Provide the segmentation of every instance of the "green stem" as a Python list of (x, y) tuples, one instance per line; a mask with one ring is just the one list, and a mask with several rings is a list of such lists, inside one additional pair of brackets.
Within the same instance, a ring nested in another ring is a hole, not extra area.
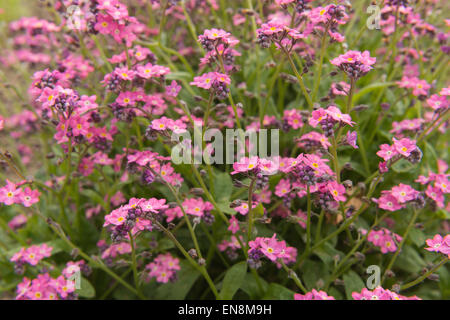
[(326, 29), (322, 37), (321, 46), (320, 56), (318, 68), (316, 74), (316, 79), (312, 95), (312, 100), (315, 101), (318, 91), (320, 83), (322, 73), (324, 54), (325, 56), (327, 37), (327, 29)]
[(249, 188), (248, 199), (248, 223), (247, 221), (248, 227), (247, 246), (247, 251), (249, 248), (249, 242), (250, 242), (252, 238), (253, 220), (254, 220), (253, 213), (252, 205), (253, 191), (254, 185), (256, 181), (257, 180), (253, 179), (250, 184)]
[(427, 278), (432, 274), (435, 272), (442, 266), (449, 261), (449, 258), (448, 257), (444, 257), (441, 261), (428, 271), (424, 274), (415, 280), (401, 286), (400, 290), (405, 290), (418, 284)]
[(309, 291), (305, 288), (297, 274), (284, 263), (282, 259), (277, 260), (279, 261), (283, 268), (293, 280), (298, 287), (300, 289), (301, 289), (304, 294), (308, 292)]
[(410, 231), (414, 225), (415, 222), (418, 216), (420, 211), (419, 211), (414, 208), (414, 213), (412, 218), (409, 223), (401, 241), (395, 253), (391, 259), (385, 270), (386, 270), (382, 278), (381, 283), (382, 284), (383, 284), (386, 277), (387, 272), (390, 271), (394, 264), (397, 258), (400, 253)]
[(131, 248), (132, 258), (132, 264), (133, 274), (135, 285), (137, 291), (140, 292), (139, 278), (137, 268), (136, 251), (134, 239), (132, 234), (130, 230), (128, 233), (130, 240), (129, 240)]
[(302, 76), (299, 73), (292, 59), (290, 54), (284, 47), (280, 42), (279, 44), (280, 46), (287, 57), (293, 71), (295, 75), (298, 80), (299, 84), (307, 102), (310, 110), (314, 109), (313, 108), (313, 103), (304, 83)]
[(306, 224), (307, 231), (307, 235), (306, 246), (308, 252), (310, 250), (311, 242), (311, 200), (310, 187), (308, 183), (307, 186), (307, 226)]

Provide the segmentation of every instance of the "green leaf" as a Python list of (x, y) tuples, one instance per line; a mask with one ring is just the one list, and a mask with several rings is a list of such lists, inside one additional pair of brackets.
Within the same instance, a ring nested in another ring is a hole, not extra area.
[(218, 208), (223, 212), (232, 215), (234, 215), (238, 212), (231, 208), (230, 207), (230, 202), (228, 201), (226, 202), (221, 202), (217, 203)]
[(425, 261), (413, 247), (408, 245), (406, 245), (402, 248), (402, 252), (398, 256), (395, 266), (400, 269), (412, 273), (417, 273), (421, 271), (426, 265)]
[(193, 285), (200, 275), (200, 272), (196, 269), (187, 261), (183, 259), (180, 263), (181, 270), (177, 273), (179, 279), (173, 283), (167, 283), (162, 285), (156, 289), (156, 299), (167, 300), (183, 300), (189, 292)]
[(249, 298), (253, 300), (261, 298), (261, 294), (263, 294), (267, 291), (268, 287), (269, 286), (265, 280), (260, 277), (259, 280), (261, 284), (263, 291), (261, 293), (257, 283), (254, 275), (250, 273), (247, 273), (243, 282), (241, 286), (241, 290), (248, 294)]
[(413, 240), (412, 241), (417, 247), (422, 248), (425, 243), (425, 235), (421, 230), (414, 228), (413, 227), (410, 231), (409, 235), (409, 239)]
[(341, 258), (345, 256), (343, 252), (336, 250), (330, 242), (326, 242), (319, 248), (315, 251), (316, 255), (326, 264), (329, 265), (333, 263), (334, 262), (334, 258), (337, 254)]
[(412, 164), (406, 160), (403, 159), (399, 161), (392, 165), (392, 169), (396, 172), (398, 173), (402, 173), (411, 172), (417, 166), (413, 164)]
[(190, 73), (186, 72), (176, 71), (178, 72), (171, 72), (164, 77), (168, 80), (184, 80), (188, 81), (192, 78)]
[(222, 283), (222, 288), (220, 294), (220, 298), (226, 300), (231, 300), (236, 292), (241, 287), (246, 275), (247, 271), (247, 264), (244, 260), (232, 266), (227, 272)]
[(324, 280), (329, 276), (330, 272), (328, 264), (320, 262), (321, 261), (306, 260), (303, 265), (301, 269), (301, 277), (307, 289), (312, 288), (317, 288), (317, 283), (320, 279)]
[(263, 203), (259, 203), (256, 207), (252, 209), (254, 219), (255, 218), (259, 218), (263, 216), (264, 214), (264, 208), (262, 204)]
[(225, 172), (221, 173), (216, 173), (214, 179), (214, 188), (215, 198), (217, 202), (225, 202), (229, 201), (232, 193), (233, 185), (232, 180), (229, 174)]
[(275, 283), (271, 283), (266, 293), (263, 298), (263, 300), (293, 300), (295, 292), (287, 288)]
[(343, 280), (345, 284), (345, 291), (347, 298), (347, 299), (352, 300), (352, 292), (361, 292), (361, 291), (365, 286), (365, 285), (363, 281), (358, 274), (353, 271), (350, 271), (343, 275)]
[(353, 97), (353, 104), (357, 102), (361, 97), (368, 93), (380, 88), (391, 86), (395, 85), (395, 82), (376, 82), (378, 83), (373, 83), (365, 87), (357, 92)]
[(103, 208), (105, 205), (103, 198), (103, 197), (93, 190), (89, 189), (83, 189), (79, 192), (83, 195), (89, 198), (90, 199), (94, 200), (95, 203), (100, 204)]
[(76, 290), (75, 289), (75, 293), (79, 295), (80, 297), (89, 298), (94, 298), (95, 296), (95, 290), (94, 288), (88, 280), (83, 277), (81, 277), (80, 284), (80, 289)]

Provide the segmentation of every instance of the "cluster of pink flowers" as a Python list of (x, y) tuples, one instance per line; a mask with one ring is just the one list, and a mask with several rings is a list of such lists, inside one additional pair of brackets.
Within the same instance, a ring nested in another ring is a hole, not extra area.
[(154, 198), (146, 199), (131, 198), (128, 203), (114, 210), (109, 214), (105, 216), (105, 220), (104, 227), (111, 225), (112, 227), (112, 233), (111, 237), (114, 242), (118, 242), (125, 238), (130, 231), (132, 235), (144, 230), (151, 230), (152, 228), (151, 216), (160, 214), (169, 207), (165, 203), (167, 199), (158, 199)]
[(10, 65), (20, 61), (21, 62), (27, 62), (31, 64), (39, 64), (37, 63), (49, 64), (51, 60), (51, 54), (47, 52), (43, 49), (55, 47), (58, 43), (54, 33), (61, 31), (61, 27), (56, 25), (53, 23), (44, 19), (39, 19), (35, 17), (22, 17), (21, 19), (12, 22), (8, 25), (14, 37), (13, 40), (16, 50), (3, 52), (3, 56), (0, 60), (6, 65)]
[[(127, 156), (128, 170), (132, 172), (141, 172), (141, 180), (148, 185), (152, 183), (156, 180), (170, 184), (174, 186), (180, 186), (184, 180), (179, 173), (175, 172), (171, 162), (166, 162), (172, 158), (168, 157), (164, 157), (155, 152), (149, 151), (129, 150)], [(163, 125), (165, 120), (160, 120)], [(156, 121), (155, 125), (157, 125)]]
[(410, 133), (415, 134), (421, 130), (422, 130), (424, 122), (426, 120), (418, 118), (420, 119), (406, 119), (399, 122), (395, 121), (392, 124), (393, 129), (389, 132), (396, 135), (396, 137), (401, 138), (405, 135), (404, 134)]
[[(434, 94), (427, 99), (427, 103), (429, 107), (433, 109), (436, 113), (437, 112), (443, 111), (449, 108), (448, 95), (440, 94), (442, 95)], [(445, 89), (441, 90), (444, 91), (444, 90)]]
[(27, 248), (22, 247), (20, 250), (11, 257), (10, 261), (15, 263), (15, 269), (17, 273), (22, 274), (24, 271), (24, 264), (27, 263), (35, 267), (39, 262), (45, 258), (50, 257), (53, 249), (54, 248), (45, 244), (41, 245), (34, 245)]
[(160, 283), (166, 283), (170, 281), (177, 281), (177, 276), (176, 278), (177, 273), (181, 268), (179, 264), (179, 259), (174, 257), (169, 253), (161, 254), (156, 257), (153, 261), (146, 266), (146, 268), (148, 271), (148, 282), (152, 278), (156, 278), (156, 281)]
[(221, 29), (214, 28), (210, 30), (206, 29), (203, 34), (198, 36), (198, 40), (203, 47), (208, 51), (212, 51), (216, 49), (221, 45), (226, 48), (231, 46), (235, 46), (239, 41), (231, 36), (231, 34)]
[(275, 159), (274, 161), (267, 159), (263, 159), (255, 156), (250, 158), (244, 157), (241, 158), (240, 161), (234, 163), (233, 166), (234, 171), (231, 172), (232, 175), (240, 173), (245, 173), (249, 174), (254, 173), (260, 173), (266, 175), (270, 175), (276, 173), (278, 169), (278, 165)]
[[(379, 286), (372, 291), (371, 291), (364, 287), (361, 292), (352, 292), (352, 296), (354, 300), (422, 300), (416, 296), (408, 297), (400, 295), (392, 291), (385, 289)], [(294, 300), (335, 300), (334, 296), (329, 296), (326, 292), (313, 289), (312, 291), (307, 293), (303, 295), (299, 294), (294, 294)]]
[(389, 190), (383, 190), (381, 195), (379, 199), (374, 199), (380, 208), (385, 210), (392, 211), (396, 211), (405, 208), (407, 203), (413, 203), (423, 207), (424, 201), (423, 196), (420, 192), (416, 190), (409, 185), (403, 184), (402, 183)]
[(303, 135), (297, 140), (298, 142), (298, 146), (308, 151), (312, 151), (316, 148), (322, 148), (326, 150), (331, 146), (331, 144), (328, 139), (324, 134), (319, 133), (315, 131), (310, 132)]
[(314, 154), (302, 154), (294, 158), (278, 158), (279, 170), (287, 175), (279, 181), (275, 188), (275, 195), (283, 198), (284, 204), (289, 209), (292, 200), (297, 197), (303, 197), (307, 195), (307, 190), (309, 186), (309, 192), (315, 196), (315, 204), (324, 209), (330, 211), (335, 211), (338, 206), (340, 201), (346, 201), (345, 195), (346, 191), (345, 187), (334, 179), (334, 173), (326, 163), (329, 159), (324, 159)]
[(357, 79), (363, 76), (369, 72), (373, 68), (372, 65), (374, 65), (376, 61), (376, 58), (370, 57), (370, 53), (367, 51), (362, 52), (356, 51), (351, 50), (340, 56), (331, 60), (331, 63), (336, 66), (347, 74), (349, 78)]
[(371, 291), (365, 288), (362, 289), (361, 293), (355, 292), (351, 293), (354, 300), (422, 300), (417, 297), (418, 296), (406, 297), (398, 294), (394, 292), (387, 289), (385, 289), (380, 286)]
[(35, 279), (31, 280), (26, 277), (23, 278), (22, 282), (18, 284), (16, 300), (47, 300), (70, 299), (76, 298), (75, 291), (75, 281), (68, 280), (62, 275), (56, 278), (52, 278), (48, 273), (40, 274)]
[(416, 141), (408, 138), (404, 138), (400, 139), (392, 138), (394, 143), (392, 145), (384, 144), (380, 144), (380, 150), (376, 154), (385, 160), (384, 162), (380, 162), (379, 167), (381, 173), (387, 172), (390, 165), (394, 162), (402, 158), (405, 158), (412, 163), (416, 163), (420, 161), (422, 157), (422, 153), (416, 144)]
[(397, 249), (397, 243), (402, 242), (402, 237), (396, 234), (385, 228), (382, 228), (378, 230), (371, 230), (368, 235), (367, 240), (376, 246), (380, 248), (382, 253), (385, 254), (389, 252), (395, 252)]
[(431, 252), (438, 252), (448, 256), (449, 260), (450, 258), (450, 234), (449, 234), (444, 237), (438, 234), (437, 234), (431, 239), (427, 239), (425, 243), (429, 246), (428, 247), (424, 249)]
[(444, 195), (450, 193), (450, 181), (447, 179), (450, 175), (445, 173), (448, 167), (446, 163), (441, 162), (441, 164), (439, 167), (439, 172), (441, 172), (437, 174), (430, 171), (428, 178), (422, 175), (418, 177), (416, 181), (423, 185), (426, 185), (425, 195), (435, 203), (437, 207), (442, 208), (445, 206), (444, 202)]
[(101, 257), (103, 259), (109, 264), (113, 261), (112, 260), (120, 255), (125, 255), (131, 253), (132, 249), (130, 243), (128, 242), (124, 242), (114, 243), (108, 246), (104, 240), (100, 240), (98, 244), (96, 245), (100, 248), (101, 254), (102, 252)]
[(314, 288), (311, 292), (307, 292), (307, 293), (303, 295), (299, 294), (294, 294), (294, 300), (334, 300), (336, 299), (332, 296), (326, 295), (328, 294), (324, 291), (318, 291), (315, 289)]
[(328, 132), (329, 134), (330, 128), (336, 123), (345, 125), (353, 126), (354, 122), (351, 119), (350, 115), (342, 113), (338, 107), (331, 105), (326, 109), (320, 108), (313, 111), (309, 120), (309, 123), (314, 129), (319, 123), (327, 136)]
[(308, 34), (314, 30), (317, 34), (317, 30), (321, 33), (328, 33), (332, 41), (343, 42), (345, 39), (344, 35), (341, 34), (338, 29), (339, 25), (345, 24), (348, 20), (348, 16), (345, 11), (345, 6), (341, 5), (330, 4), (324, 7), (316, 7), (308, 11), (303, 12), (304, 16), (308, 17), (309, 21), (310, 21), (306, 27), (305, 32)]
[(253, 267), (258, 268), (261, 264), (261, 259), (264, 257), (275, 263), (280, 267), (282, 266), (278, 263), (279, 258), (283, 263), (288, 264), (292, 263), (296, 261), (297, 253), (297, 248), (287, 246), (285, 240), (279, 241), (276, 238), (276, 233), (271, 238), (265, 237), (258, 237), (254, 240), (249, 242), (248, 259), (248, 263)]
[(215, 94), (218, 99), (225, 99), (228, 95), (230, 89), (226, 86), (231, 84), (231, 78), (226, 74), (218, 72), (209, 72), (195, 78), (190, 84), (207, 90), (212, 90)]
[(6, 185), (0, 188), (0, 202), (6, 205), (21, 204), (26, 207), (30, 207), (31, 206), (39, 201), (40, 192), (37, 190), (32, 190), (30, 187), (20, 188), (21, 184), (22, 185), (28, 182), (27, 181), (23, 181), (17, 184), (14, 183), (6, 179)]
[(428, 96), (429, 89), (431, 88), (430, 84), (427, 83), (426, 80), (422, 80), (416, 77), (411, 77), (403, 76), (403, 78), (399, 81), (396, 83), (402, 88), (412, 89), (412, 94), (415, 96)]

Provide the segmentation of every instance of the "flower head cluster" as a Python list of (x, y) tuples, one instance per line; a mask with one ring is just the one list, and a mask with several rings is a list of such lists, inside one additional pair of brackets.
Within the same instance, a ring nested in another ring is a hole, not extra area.
[(218, 99), (225, 99), (228, 95), (230, 89), (226, 86), (231, 83), (231, 79), (228, 75), (217, 72), (209, 72), (201, 76), (195, 77), (193, 82), (189, 84), (208, 90), (212, 90), (215, 94)]
[(318, 291), (315, 289), (313, 289), (313, 290), (303, 295), (299, 294), (294, 294), (294, 300), (334, 300), (336, 299), (332, 296), (326, 295), (328, 294), (324, 291)]
[(68, 280), (62, 275), (56, 278), (52, 278), (47, 272), (43, 274), (39, 274), (35, 279), (31, 280), (25, 277), (22, 282), (17, 285), (17, 293), (16, 300), (51, 300), (66, 299), (68, 300), (76, 298), (75, 289), (75, 281)]
[(416, 141), (408, 138), (404, 138), (400, 139), (393, 138), (393, 145), (384, 144), (380, 145), (380, 150), (376, 154), (380, 157), (386, 161), (380, 164), (380, 172), (386, 172), (388, 169), (388, 160), (391, 164), (402, 158), (404, 158), (412, 163), (417, 163), (421, 161), (422, 157), (422, 153), (420, 149), (416, 146)]
[(276, 233), (271, 238), (259, 237), (254, 240), (249, 242), (248, 261), (251, 266), (255, 268), (259, 267), (261, 264), (261, 260), (264, 256), (268, 259), (273, 262), (277, 262), (278, 259), (280, 259), (286, 264), (293, 262), (295, 262), (297, 254), (297, 249), (293, 247), (287, 247), (285, 241), (278, 241), (276, 238)]
[(239, 41), (231, 37), (231, 34), (221, 29), (216, 29), (214, 28), (210, 30), (205, 30), (203, 34), (198, 37), (198, 40), (202, 46), (205, 50), (212, 51), (216, 49), (220, 45), (227, 47), (236, 45)]
[(311, 33), (313, 31), (311, 30), (320, 31), (322, 34), (327, 32), (333, 41), (342, 42), (345, 40), (345, 37), (339, 32), (338, 27), (346, 23), (348, 19), (348, 15), (346, 14), (344, 5), (339, 5), (331, 4), (324, 7), (316, 7), (309, 11), (303, 12), (303, 15), (309, 19), (309, 23), (306, 27), (307, 33)]
[(410, 77), (404, 76), (401, 80), (397, 82), (398, 86), (402, 88), (412, 89), (412, 94), (415, 96), (419, 97), (424, 96), (428, 96), (429, 89), (431, 88), (430, 84), (427, 83), (426, 80), (422, 80), (416, 77)]
[(396, 234), (385, 228), (382, 228), (378, 230), (371, 230), (368, 235), (367, 240), (376, 246), (380, 248), (382, 253), (385, 254), (389, 252), (393, 252), (397, 251), (397, 244), (402, 241), (402, 237)]
[[(449, 174), (444, 173), (446, 169), (437, 174), (432, 172), (430, 172), (428, 177), (423, 176), (421, 175), (416, 181), (423, 185), (427, 185), (426, 186), (425, 194), (429, 200), (430, 198), (436, 206), (440, 208), (444, 208), (445, 204), (444, 203), (445, 194), (450, 193), (450, 182), (448, 178)], [(445, 164), (445, 169), (447, 166)]]
[(105, 35), (109, 35), (114, 38), (115, 41), (121, 44), (124, 43), (130, 48), (132, 44), (137, 38), (137, 34), (146, 31), (146, 27), (135, 18), (136, 17), (129, 16), (127, 6), (116, 0), (97, 0), (97, 5), (93, 11), (94, 15), (91, 21), (88, 22), (88, 25), (93, 25), (91, 32), (98, 32)]
[(396, 137), (400, 138), (404, 137), (405, 134), (412, 134), (414, 135), (423, 130), (423, 125), (425, 121), (424, 119), (419, 118), (417, 119), (406, 119), (399, 122), (395, 121), (392, 124), (393, 128), (390, 132), (396, 135)]
[(349, 78), (357, 79), (363, 76), (369, 72), (373, 68), (372, 65), (376, 63), (376, 58), (370, 57), (370, 53), (367, 51), (362, 52), (358, 51), (347, 51), (346, 53), (336, 58), (331, 60), (331, 63), (346, 73)]
[(429, 246), (428, 247), (424, 249), (431, 252), (438, 252), (448, 256), (450, 259), (450, 234), (449, 234), (444, 237), (438, 234), (437, 234), (431, 239), (427, 239), (425, 243)]
[(156, 257), (153, 262), (149, 263), (146, 267), (148, 271), (148, 281), (152, 278), (156, 278), (156, 281), (160, 283), (166, 283), (170, 281), (177, 281), (177, 276), (176, 272), (180, 270), (179, 259), (174, 257), (169, 253), (161, 254)]
[(169, 207), (165, 204), (166, 199), (160, 199), (152, 198), (148, 199), (140, 198), (142, 199), (132, 198), (129, 203), (114, 210), (109, 214), (105, 216), (105, 222), (103, 226), (112, 226), (111, 230), (112, 232), (111, 237), (114, 242), (120, 242), (130, 231), (132, 235), (144, 230), (152, 230), (152, 225), (151, 220), (154, 215), (160, 214)]
[(309, 152), (318, 149), (323, 148), (321, 149), (327, 150), (331, 145), (326, 135), (313, 131), (310, 132), (306, 134), (305, 134), (298, 139), (298, 146), (304, 149)]
[(387, 289), (385, 289), (380, 286), (379, 286), (372, 291), (371, 291), (364, 287), (360, 293), (356, 292), (351, 293), (354, 300), (420, 300), (417, 296), (407, 297), (398, 294)]
[(411, 203), (419, 207), (423, 207), (425, 204), (425, 199), (421, 193), (410, 186), (402, 183), (389, 190), (383, 190), (380, 198), (374, 200), (382, 210), (395, 211), (405, 208), (407, 203)]
[[(147, 151), (129, 150), (129, 154), (127, 156), (127, 167), (130, 172), (141, 172), (141, 179), (143, 183), (148, 185), (157, 180), (161, 182), (168, 183), (174, 186), (179, 186), (184, 181), (180, 174), (176, 173), (170, 162), (166, 162), (171, 158), (160, 156), (157, 152)], [(161, 119), (159, 124), (167, 125), (170, 120)], [(156, 123), (155, 121), (156, 127), (161, 127)], [(174, 129), (174, 125), (170, 127)]]
[(45, 244), (39, 245), (34, 245), (27, 248), (22, 248), (16, 253), (11, 257), (10, 261), (15, 263), (15, 269), (18, 274), (22, 274), (24, 270), (24, 266), (26, 263), (35, 266), (42, 260), (45, 258), (50, 257), (53, 249), (54, 248), (49, 246)]
[(102, 253), (100, 258), (104, 259), (107, 265), (111, 265), (113, 261), (113, 259), (120, 255), (124, 255), (128, 254), (132, 252), (132, 250), (131, 246), (129, 242), (124, 242), (114, 243), (108, 246), (104, 240), (102, 240), (97, 244), (99, 248)]
[(334, 127), (336, 124), (341, 125), (346, 125), (353, 126), (354, 122), (351, 119), (350, 115), (342, 113), (338, 107), (331, 105), (326, 109), (320, 108), (313, 111), (309, 120), (309, 124), (314, 128), (320, 124), (325, 136), (329, 137), (330, 136), (334, 136)]
[(37, 190), (32, 190), (30, 187), (20, 188), (20, 186), (27, 181), (16, 184), (6, 179), (6, 185), (0, 188), (0, 202), (6, 205), (21, 204), (26, 207), (29, 207), (35, 203), (39, 201), (40, 192)]

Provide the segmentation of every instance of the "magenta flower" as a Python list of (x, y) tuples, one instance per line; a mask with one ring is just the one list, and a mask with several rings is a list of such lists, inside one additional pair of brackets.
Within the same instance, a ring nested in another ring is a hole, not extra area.
[(419, 193), (419, 192), (412, 188), (411, 186), (403, 184), (399, 184), (399, 185), (392, 188), (391, 191), (391, 195), (395, 197), (399, 203), (404, 203), (415, 199)]
[(405, 138), (398, 140), (394, 138), (393, 137), (394, 144), (393, 146), (398, 153), (406, 157), (410, 156), (412, 151), (416, 150), (416, 141)]
[(166, 86), (165, 91), (166, 89), (166, 93), (168, 96), (177, 97), (179, 92), (180, 92), (181, 88), (181, 87), (174, 79), (169, 86)]
[(332, 296), (326, 295), (328, 294), (324, 291), (318, 291), (314, 289), (311, 290), (313, 291), (307, 293), (303, 295), (299, 294), (294, 294), (294, 300), (334, 300), (336, 299)]
[(376, 63), (376, 58), (370, 57), (370, 53), (367, 51), (362, 52), (356, 51), (347, 51), (346, 53), (336, 58), (331, 60), (331, 63), (336, 66), (340, 69), (344, 71), (349, 77), (357, 79), (362, 76), (366, 74), (373, 68), (372, 65)]
[(381, 146), (380, 144), (380, 149), (376, 154), (380, 157), (387, 161), (391, 159), (396, 155), (398, 154), (398, 153), (394, 146), (391, 146), (387, 144), (382, 144)]
[(377, 200), (378, 206), (382, 209), (390, 211), (396, 211), (402, 209), (404, 206), (399, 203), (396, 197), (393, 196), (390, 192), (391, 191), (382, 191), (382, 193), (381, 197)]
[(2, 202), (6, 205), (11, 205), (15, 203), (19, 203), (21, 202), (21, 198), (20, 194), (22, 193), (22, 189), (18, 189), (16, 185), (7, 179), (6, 180), (6, 184), (4, 187), (0, 188), (0, 202)]
[(346, 199), (345, 195), (344, 197), (345, 191), (346, 191), (344, 186), (340, 184), (335, 181), (331, 181), (326, 185), (329, 192), (332, 196), (335, 201), (345, 201)]
[(352, 132), (350, 131), (347, 132), (346, 140), (347, 144), (348, 144), (354, 148), (354, 149), (358, 149), (359, 147), (357, 145), (357, 132), (355, 131)]
[(236, 234), (236, 232), (240, 230), (237, 218), (234, 216), (232, 216), (229, 220), (229, 227), (227, 229), (233, 233), (231, 234)]
[(26, 207), (30, 207), (33, 204), (39, 202), (39, 200), (40, 192), (37, 190), (32, 190), (31, 188), (27, 187), (26, 187), (20, 195), (21, 200), (22, 204)]

